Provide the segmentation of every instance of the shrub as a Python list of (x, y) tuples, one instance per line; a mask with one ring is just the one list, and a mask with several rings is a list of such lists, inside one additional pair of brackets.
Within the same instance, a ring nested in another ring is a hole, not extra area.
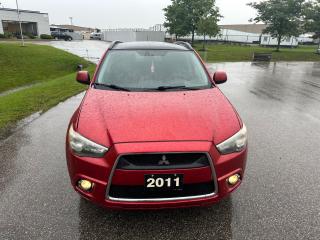
[(5, 35), (4, 34), (0, 34), (0, 38), (5, 38)]
[(50, 35), (46, 34), (41, 34), (40, 37), (42, 39), (52, 39), (54, 38)]
[(12, 38), (13, 37), (12, 33), (7, 32), (3, 34), (4, 38)]

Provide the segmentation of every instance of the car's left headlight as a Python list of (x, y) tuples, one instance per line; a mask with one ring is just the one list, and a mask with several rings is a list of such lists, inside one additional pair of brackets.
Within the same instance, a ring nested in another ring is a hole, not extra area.
[(245, 125), (243, 123), (243, 126), (241, 130), (234, 135), (228, 139), (221, 143), (216, 146), (220, 153), (224, 155), (224, 154), (228, 154), (238, 152), (240, 152), (246, 147), (247, 143), (247, 130)]
[(83, 157), (93, 157), (97, 158), (105, 156), (104, 155), (108, 150), (108, 148), (94, 142), (84, 137), (75, 131), (74, 130), (72, 124), (68, 132), (69, 136), (69, 144), (71, 148), (75, 155)]

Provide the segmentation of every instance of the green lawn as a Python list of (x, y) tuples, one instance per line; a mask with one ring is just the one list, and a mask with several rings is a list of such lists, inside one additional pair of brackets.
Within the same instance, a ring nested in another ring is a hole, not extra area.
[[(37, 83), (28, 88), (23, 89), (0, 96), (0, 139), (7, 130), (14, 126), (20, 120), (36, 112), (43, 112), (62, 101), (80, 92), (85, 90), (87, 86), (80, 84), (75, 81), (76, 67), (78, 63), (82, 63), (92, 74), (96, 66), (83, 59), (63, 51), (56, 49), (52, 47), (36, 45), (29, 45), (23, 48), (15, 44), (0, 44), (0, 52), (6, 55), (0, 55), (0, 76), (1, 90), (13, 89), (15, 87), (29, 85), (33, 83)], [(10, 49), (15, 57), (10, 56)]]
[(77, 64), (82, 64), (86, 66), (90, 65), (87, 61), (79, 57), (58, 49), (48, 46), (29, 44), (25, 47), (21, 47), (19, 43), (0, 43), (0, 93), (12, 89), (26, 85), (29, 85), (34, 83), (47, 81), (51, 79), (63, 76), (76, 71)]
[[(74, 73), (38, 84), (30, 88), (26, 89), (4, 96), (0, 97), (0, 130), (5, 128), (30, 115), (33, 113), (40, 111), (45, 111), (54, 106), (58, 103), (74, 95), (85, 90), (87, 86), (80, 84), (75, 81), (75, 73)], [(94, 69), (94, 65), (88, 68), (92, 73)]]
[(257, 46), (245, 46), (221, 44), (211, 44), (206, 46), (207, 50), (206, 52), (200, 51), (198, 50), (202, 49), (202, 44), (197, 44), (195, 48), (200, 54), (203, 59), (208, 62), (228, 62), (247, 61), (251, 61), (254, 52), (263, 53), (272, 53), (272, 61), (320, 61), (320, 55), (315, 54), (316, 46), (300, 46), (297, 48), (292, 49), (286, 48), (282, 48), (280, 52), (275, 52), (275, 48), (269, 48)]

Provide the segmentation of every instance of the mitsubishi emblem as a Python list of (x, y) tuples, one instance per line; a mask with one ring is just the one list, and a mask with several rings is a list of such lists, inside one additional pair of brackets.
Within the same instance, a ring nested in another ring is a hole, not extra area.
[(167, 160), (166, 155), (163, 155), (162, 158), (158, 163), (158, 165), (170, 165), (170, 162)]

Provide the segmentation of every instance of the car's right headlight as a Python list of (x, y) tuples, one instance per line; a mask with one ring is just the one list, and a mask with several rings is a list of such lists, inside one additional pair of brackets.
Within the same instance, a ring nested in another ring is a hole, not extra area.
[(69, 136), (69, 144), (71, 148), (75, 155), (83, 157), (94, 157), (98, 158), (99, 157), (103, 157), (104, 155), (108, 150), (108, 148), (94, 142), (86, 138), (75, 131), (74, 130), (72, 124), (68, 132)]
[(219, 152), (224, 155), (227, 154), (238, 152), (240, 152), (246, 147), (247, 143), (247, 130), (245, 125), (243, 123), (243, 126), (241, 130), (234, 135), (228, 139), (221, 143), (216, 146)]

